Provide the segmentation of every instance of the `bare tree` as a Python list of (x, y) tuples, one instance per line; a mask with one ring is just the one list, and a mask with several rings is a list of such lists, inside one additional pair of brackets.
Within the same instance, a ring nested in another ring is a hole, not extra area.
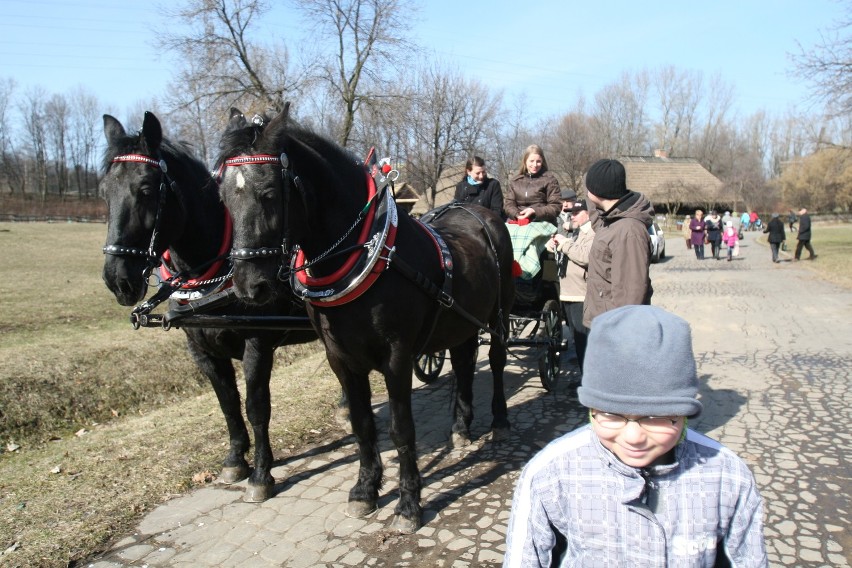
[(184, 6), (170, 14), (186, 24), (187, 34), (165, 34), (160, 42), (161, 47), (175, 52), (182, 64), (173, 83), (181, 88), (172, 90), (166, 102), (179, 109), (196, 109), (200, 107), (222, 108), (222, 121), (225, 121), (225, 109), (234, 106), (259, 112), (269, 109), (281, 110), (287, 97), (298, 90), (304, 78), (290, 70), (288, 50), (281, 44), (269, 46), (260, 44), (249, 39), (255, 31), (255, 24), (269, 8), (265, 0), (188, 0)]
[(658, 69), (654, 74), (653, 80), (658, 98), (660, 116), (655, 128), (655, 147), (666, 152), (669, 157), (691, 157), (690, 146), (697, 117), (697, 108), (701, 100), (702, 77), (698, 71), (679, 71), (671, 65)]
[(45, 106), (45, 140), (46, 154), (53, 167), (57, 190), (62, 199), (66, 196), (69, 184), (68, 165), (68, 139), (70, 127), (70, 108), (64, 96), (60, 94), (54, 94), (47, 102)]
[(499, 110), (501, 98), (492, 94), (478, 81), (465, 79), (460, 71), (446, 68), (439, 63), (421, 67), (413, 88), (418, 95), (413, 103), (408, 121), (399, 126), (405, 127), (406, 136), (403, 143), (406, 157), (408, 180), (421, 195), (425, 195), (428, 207), (434, 206), (440, 180), (449, 167), (460, 163), (472, 153), (479, 151), (487, 141), (486, 126), (492, 123)]
[(71, 131), (69, 141), (69, 156), (73, 172), (73, 176), (80, 195), (90, 196), (90, 189), (93, 189), (96, 197), (98, 196), (96, 152), (99, 139), (98, 120), (100, 116), (99, 110), (100, 104), (96, 97), (80, 87), (71, 93)]
[(626, 73), (622, 75), (619, 81), (605, 87), (595, 95), (595, 103), (592, 115), (598, 137), (596, 149), (599, 155), (614, 157), (630, 155), (641, 155), (647, 153), (649, 142), (647, 108), (647, 100), (650, 83), (647, 72), (642, 72), (633, 77)]
[(47, 94), (42, 87), (36, 86), (28, 89), (24, 95), (24, 99), (19, 104), (19, 109), (27, 138), (26, 146), (29, 152), (29, 160), (32, 165), (32, 172), (29, 176), (31, 181), (27, 184), (35, 187), (39, 195), (45, 198), (47, 191), (47, 180), (48, 176), (47, 165), (45, 118), (45, 109)]
[(791, 55), (794, 66), (793, 73), (811, 83), (811, 100), (826, 104), (827, 115), (852, 115), (852, 34), (852, 3), (847, 0), (843, 16), (837, 23), (820, 34), (820, 40), (814, 47), (807, 49), (799, 43), (799, 53)]
[(321, 79), (334, 94), (340, 109), (339, 128), (336, 138), (343, 147), (349, 144), (357, 114), (364, 103), (383, 98), (386, 87), (383, 77), (396, 75), (392, 70), (404, 61), (408, 55), (417, 50), (406, 38), (406, 31), (417, 6), (412, 0), (299, 0), (295, 5), (304, 13), (308, 21), (314, 22), (319, 35), (329, 40), (330, 49), (321, 68)]
[(548, 160), (551, 169), (558, 171), (562, 174), (564, 185), (572, 189), (579, 195), (584, 186), (584, 177), (587, 170), (598, 156), (595, 151), (594, 137), (591, 119), (581, 112), (575, 111), (564, 116), (559, 124)]
[(0, 81), (0, 172), (9, 188), (10, 195), (17, 192), (24, 193), (26, 187), (25, 182), (24, 170), (20, 154), (16, 146), (16, 138), (10, 113), (13, 104), (16, 85), (14, 79), (8, 78)]

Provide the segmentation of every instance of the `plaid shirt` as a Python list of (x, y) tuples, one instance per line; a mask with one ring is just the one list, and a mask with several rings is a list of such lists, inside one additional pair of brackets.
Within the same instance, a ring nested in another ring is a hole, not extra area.
[(647, 483), (639, 471), (621, 462), (601, 444), (589, 425), (556, 439), (535, 456), (526, 466), (516, 487), (508, 530), (504, 567), (661, 567), (713, 567), (717, 553), (723, 550), (734, 567), (768, 567), (763, 533), (763, 505), (752, 474), (744, 462), (721, 444), (691, 430), (676, 449), (677, 463), (650, 468)]

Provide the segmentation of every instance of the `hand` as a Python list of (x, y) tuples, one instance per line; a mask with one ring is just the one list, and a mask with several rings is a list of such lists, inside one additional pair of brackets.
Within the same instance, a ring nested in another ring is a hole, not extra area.
[(517, 220), (525, 219), (529, 218), (535, 215), (535, 211), (533, 208), (527, 207), (519, 212), (517, 216)]
[(546, 247), (550, 252), (554, 252), (558, 250), (561, 245), (568, 240), (564, 235), (555, 234), (547, 243)]

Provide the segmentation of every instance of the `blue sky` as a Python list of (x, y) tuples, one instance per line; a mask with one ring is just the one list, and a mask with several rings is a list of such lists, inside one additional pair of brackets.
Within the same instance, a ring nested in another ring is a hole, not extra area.
[[(787, 74), (791, 68), (787, 53), (797, 51), (797, 41), (808, 48), (818, 42), (820, 33), (842, 18), (845, 6), (834, 0), (792, 0), (752, 1), (714, 0), (675, 2), (541, 0), (537, 2), (426, 0), (420, 14), (410, 14), (410, 33), (440, 58), (491, 87), (504, 89), (508, 102), (524, 92), (534, 116), (550, 116), (570, 110), (580, 95), (589, 100), (604, 86), (616, 82), (623, 73), (672, 65), (680, 70), (700, 70), (706, 82), (716, 73), (735, 88), (735, 110), (744, 115), (763, 109), (777, 116), (792, 108), (805, 109), (806, 86)], [(105, 104), (104, 112), (119, 113), (165, 92), (172, 63), (154, 50), (153, 39), (158, 30), (173, 29), (153, 2), (128, 2), (124, 0), (3, 0), (4, 14), (0, 24), (0, 77), (14, 77), (21, 92), (38, 85), (50, 93), (66, 92), (81, 84)], [(298, 15), (281, 0), (272, 1), (279, 6), (264, 22), (264, 28), (287, 37), (299, 37)]]

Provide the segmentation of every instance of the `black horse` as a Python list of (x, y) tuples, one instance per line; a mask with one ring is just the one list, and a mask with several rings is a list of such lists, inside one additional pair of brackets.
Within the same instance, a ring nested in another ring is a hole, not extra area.
[[(286, 110), (271, 119), (256, 116), (250, 125), (239, 111), (232, 108), (230, 125), (222, 137), (218, 167), (221, 194), (234, 219), (235, 256), (252, 259), (234, 264), (234, 284), (238, 298), (261, 304), (291, 292), (283, 282), (288, 274), (293, 289), (309, 300), (308, 313), (324, 344), (329, 362), (349, 398), (351, 425), (359, 446), (360, 462), (358, 481), (349, 493), (348, 515), (362, 518), (376, 509), (383, 472), (377, 441), (368, 375), (374, 369), (384, 373), (391, 415), (390, 436), (397, 450), (400, 467), (400, 496), (392, 529), (411, 533), (421, 526), (421, 481), (416, 459), (414, 422), (411, 409), (412, 361), (417, 354), (449, 349), (457, 383), (452, 440), (456, 445), (469, 442), (478, 329), (487, 326), (492, 335), (489, 357), (494, 381), (492, 435), (504, 436), (509, 427), (503, 381), (506, 359), (505, 332), (514, 295), (511, 240), (503, 222), (491, 212), (478, 206), (452, 206), (435, 215), (428, 226), (397, 209), (388, 191), (378, 190), (362, 164), (334, 143), (293, 124)], [(300, 247), (287, 269), (280, 255), (261, 252), (287, 251), (291, 243)]]
[[(227, 283), (230, 264), (227, 259), (231, 246), (231, 224), (229, 215), (220, 199), (215, 181), (203, 163), (192, 156), (187, 148), (163, 138), (160, 122), (152, 113), (146, 112), (141, 133), (128, 136), (119, 121), (109, 115), (104, 115), (104, 128), (107, 144), (100, 187), (108, 205), (108, 229), (103, 278), (107, 286), (121, 305), (131, 306), (145, 297), (149, 272), (162, 260), (161, 274), (180, 283), (177, 287), (189, 296), (200, 290), (219, 287)], [(277, 346), (312, 341), (318, 337), (314, 331), (241, 331), (224, 329), (185, 328), (189, 352), (201, 372), (210, 380), (227, 423), (231, 445), (219, 476), (224, 482), (233, 483), (249, 477), (245, 501), (258, 502), (271, 497), (274, 480), (270, 473), (273, 458), (268, 435), (271, 410), (269, 383), (274, 351)], [(254, 469), (251, 473), (245, 456), (250, 446), (250, 438), (243, 417), (232, 359), (242, 359), (246, 385), (246, 413), (253, 430), (255, 444)], [(264, 313), (305, 315), (304, 306), (283, 297), (276, 305), (264, 309)], [(243, 305), (227, 308), (229, 314), (251, 314), (259, 312)]]

